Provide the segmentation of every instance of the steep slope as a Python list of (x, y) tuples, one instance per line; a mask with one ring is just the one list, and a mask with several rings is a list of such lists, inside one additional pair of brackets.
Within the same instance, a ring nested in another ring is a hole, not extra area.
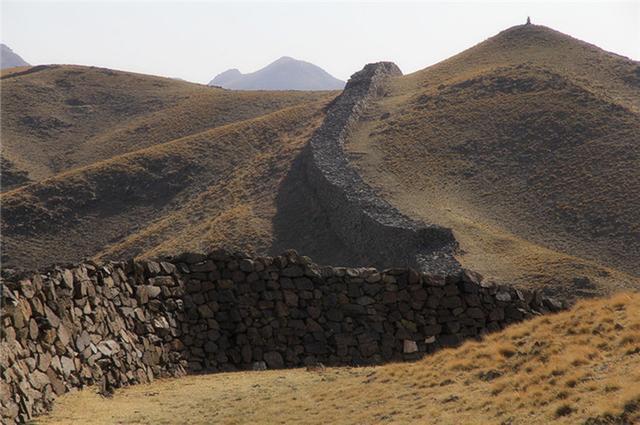
[[(69, 66), (41, 66), (2, 75), (2, 99), (3, 163), (10, 163), (15, 172), (25, 173), (30, 180), (37, 181), (74, 168), (87, 165), (129, 152), (200, 132), (226, 124), (252, 118), (284, 108), (320, 99), (325, 94), (296, 92), (289, 93), (235, 92), (164, 78), (91, 67)], [(4, 190), (11, 188), (3, 185)]]
[(242, 74), (236, 69), (231, 69), (216, 76), (208, 85), (238, 90), (341, 90), (346, 83), (335, 78), (321, 68), (308, 62), (298, 60), (288, 57), (283, 57), (257, 71), (247, 74)]
[[(75, 261), (87, 257), (107, 255), (111, 258), (133, 254), (175, 253), (177, 249), (207, 248), (217, 244), (267, 251), (274, 245), (281, 251), (285, 242), (296, 238), (289, 229), (297, 222), (304, 228), (312, 215), (322, 230), (323, 215), (300, 194), (299, 152), (322, 119), (324, 106), (337, 94), (329, 92), (236, 92), (168, 79), (97, 68), (53, 65), (9, 70), (2, 73), (2, 227), (3, 243), (2, 266), (39, 267), (55, 262)], [(336, 246), (330, 234), (319, 235), (315, 225), (305, 229), (308, 238)]]
[(287, 371), (243, 372), (195, 376), (140, 385), (120, 390), (111, 398), (105, 399), (90, 391), (70, 393), (57, 400), (52, 415), (38, 419), (43, 424), (81, 423), (85, 424), (173, 422), (177, 416), (192, 424), (221, 423), (322, 423), (351, 424), (356, 423), (521, 424), (634, 424), (640, 420), (640, 295), (620, 294), (614, 298), (581, 302), (570, 311), (542, 317), (510, 327), (479, 342), (470, 342), (456, 349), (444, 350), (415, 363), (392, 364), (380, 367), (295, 369)]
[(451, 228), (460, 244), (459, 261), (497, 281), (535, 281), (574, 294), (587, 295), (607, 286), (607, 275), (615, 275), (620, 282), (637, 286), (640, 273), (640, 111), (640, 64), (541, 26), (527, 25), (512, 28), (452, 58), (416, 73), (390, 80), (387, 95), (370, 106), (345, 144), (364, 178), (386, 196), (391, 203), (410, 216)]
[[(287, 197), (277, 199), (283, 181), (293, 167), (300, 151), (322, 119), (322, 110), (331, 95), (324, 100), (285, 109), (261, 117), (227, 125), (119, 156), (81, 168), (75, 169), (3, 194), (2, 203), (3, 265), (33, 268), (54, 262), (66, 262), (88, 257), (122, 258), (131, 255), (154, 255), (226, 245), (265, 252), (289, 231), (282, 228), (275, 232), (275, 214), (292, 207)], [(307, 221), (311, 217), (287, 215), (286, 220), (292, 229), (297, 221)], [(315, 231), (320, 234), (326, 226), (320, 222)], [(326, 246), (338, 246), (329, 240)]]
[(29, 64), (20, 56), (16, 53), (8, 46), (2, 43), (0, 45), (0, 69), (4, 69), (8, 68), (29, 66)]

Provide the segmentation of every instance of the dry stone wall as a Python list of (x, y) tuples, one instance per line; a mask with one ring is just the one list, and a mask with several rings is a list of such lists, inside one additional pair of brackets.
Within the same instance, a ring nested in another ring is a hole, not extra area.
[(141, 270), (142, 265), (131, 263), (87, 264), (67, 268), (57, 267), (42, 273), (7, 275), (5, 270), (0, 288), (2, 299), (0, 358), (0, 372), (2, 383), (0, 390), (0, 411), (3, 423), (23, 423), (49, 408), (54, 398), (72, 389), (97, 384), (106, 392), (123, 385), (148, 382), (159, 376), (177, 376), (185, 373), (181, 359), (177, 323), (179, 308), (183, 295), (176, 279), (176, 267), (170, 263), (153, 263), (161, 269)]
[(41, 273), (12, 274), (4, 272), (2, 283), (2, 336), (0, 346), (0, 372), (2, 379), (0, 406), (3, 423), (24, 422), (49, 408), (55, 397), (69, 390), (97, 384), (106, 392), (120, 386), (150, 381), (158, 376), (176, 376), (189, 373), (292, 367), (322, 363), (328, 365), (361, 365), (404, 360), (414, 360), (441, 347), (454, 345), (535, 315), (564, 308), (561, 303), (532, 292), (484, 284), (478, 275), (467, 270), (444, 276), (421, 273), (409, 268), (391, 269), (320, 267), (292, 251), (277, 257), (251, 258), (245, 255), (220, 250), (207, 254), (187, 253), (164, 261), (114, 262), (103, 265), (88, 263), (73, 267), (56, 267)]
[(341, 95), (336, 98), (328, 108), (324, 122), (311, 139), (306, 158), (308, 179), (328, 218), (334, 231), (346, 245), (372, 264), (383, 267), (405, 265), (429, 272), (450, 273), (461, 268), (453, 256), (457, 244), (451, 230), (437, 225), (430, 225), (410, 219), (376, 194), (350, 163), (344, 149), (345, 142), (372, 100), (386, 95), (385, 82), (388, 78), (402, 75), (400, 69), (392, 62), (380, 62), (367, 65), (351, 77)]

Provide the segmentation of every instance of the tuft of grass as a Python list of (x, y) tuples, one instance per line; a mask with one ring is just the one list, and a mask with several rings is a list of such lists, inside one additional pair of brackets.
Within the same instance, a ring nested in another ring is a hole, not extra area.
[(564, 403), (558, 407), (555, 412), (555, 416), (558, 417), (566, 416), (571, 415), (574, 411), (570, 404)]

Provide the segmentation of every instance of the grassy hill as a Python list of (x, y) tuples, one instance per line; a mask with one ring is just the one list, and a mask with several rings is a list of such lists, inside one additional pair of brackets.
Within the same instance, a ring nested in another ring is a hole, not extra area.
[(3, 266), (38, 267), (55, 262), (65, 262), (94, 257), (117, 258), (132, 255), (154, 255), (188, 249), (205, 249), (218, 244), (247, 247), (265, 251), (280, 238), (273, 222), (277, 211), (276, 200), (281, 184), (310, 135), (322, 120), (324, 107), (336, 93), (276, 92), (235, 92), (167, 79), (93, 68), (60, 66), (32, 69), (3, 76), (3, 189), (8, 181), (18, 187), (2, 194)]
[[(413, 74), (389, 80), (385, 95), (369, 105), (348, 136), (346, 149), (365, 180), (392, 204), (411, 217), (452, 228), (459, 245), (458, 261), (493, 281), (546, 288), (577, 299), (640, 286), (640, 64), (538, 25), (515, 26), (452, 58)], [(352, 254), (331, 231), (323, 209), (308, 186), (303, 159), (309, 139), (321, 123), (336, 92), (236, 92), (163, 78), (102, 69), (72, 66), (21, 67), (1, 72), (2, 98), (2, 266), (36, 268), (56, 262), (160, 255), (225, 245), (265, 254), (294, 248), (325, 263), (348, 264)], [(191, 423), (308, 423), (623, 424), (640, 422), (640, 294), (621, 293), (611, 298), (583, 300), (570, 311), (538, 318), (416, 362), (363, 368), (319, 368), (193, 376), (120, 390), (108, 401), (87, 390), (61, 397), (52, 414), (37, 423), (171, 423), (180, 418)]]
[[(346, 147), (365, 180), (401, 211), (412, 217), (452, 228), (460, 245), (459, 262), (497, 282), (547, 287), (575, 298), (640, 286), (640, 70), (640, 64), (541, 26), (524, 25), (507, 30), (439, 64), (389, 82), (386, 95), (369, 107), (350, 135)], [(257, 92), (231, 91), (169, 79), (96, 68), (72, 66), (42, 66), (2, 71), (2, 204), (3, 262), (5, 266), (41, 267), (55, 261), (76, 261), (84, 257), (109, 258), (156, 255), (190, 249), (207, 249), (219, 243), (261, 253), (276, 253), (293, 247), (323, 263), (349, 264), (352, 254), (330, 231), (322, 208), (307, 185), (302, 151), (337, 92)]]
[(37, 181), (71, 169), (95, 163), (122, 154), (166, 142), (227, 124), (253, 118), (288, 107), (318, 100), (327, 95), (302, 92), (237, 92), (164, 78), (91, 67), (53, 65), (34, 67), (2, 75), (2, 101), (3, 161), (10, 163), (12, 168), (27, 173), (30, 180)]
[(164, 380), (120, 390), (110, 399), (104, 399), (89, 390), (66, 395), (57, 401), (52, 414), (37, 421), (43, 424), (171, 423), (177, 417), (191, 424), (222, 423), (323, 423), (350, 424), (354, 423), (523, 424), (631, 424), (640, 421), (640, 309), (640, 294), (620, 294), (613, 298), (579, 302), (572, 310), (518, 324), (478, 342), (469, 342), (458, 348), (445, 350), (415, 363), (392, 364), (378, 367), (280, 370), (261, 372), (243, 372), (185, 377), (175, 380)]
[(452, 228), (461, 245), (460, 261), (492, 279), (505, 282), (538, 282), (583, 296), (609, 285), (611, 275), (623, 285), (637, 285), (640, 267), (640, 64), (539, 25), (524, 25), (508, 29), (482, 43), (437, 65), (390, 81), (388, 95), (371, 107), (346, 146), (367, 181), (407, 214)]

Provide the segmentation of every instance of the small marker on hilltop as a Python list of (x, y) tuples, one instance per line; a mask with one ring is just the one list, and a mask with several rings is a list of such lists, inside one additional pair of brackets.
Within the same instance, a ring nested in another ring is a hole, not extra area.
[(527, 18), (526, 25), (530, 25), (531, 23), (530, 17), (528, 16)]

